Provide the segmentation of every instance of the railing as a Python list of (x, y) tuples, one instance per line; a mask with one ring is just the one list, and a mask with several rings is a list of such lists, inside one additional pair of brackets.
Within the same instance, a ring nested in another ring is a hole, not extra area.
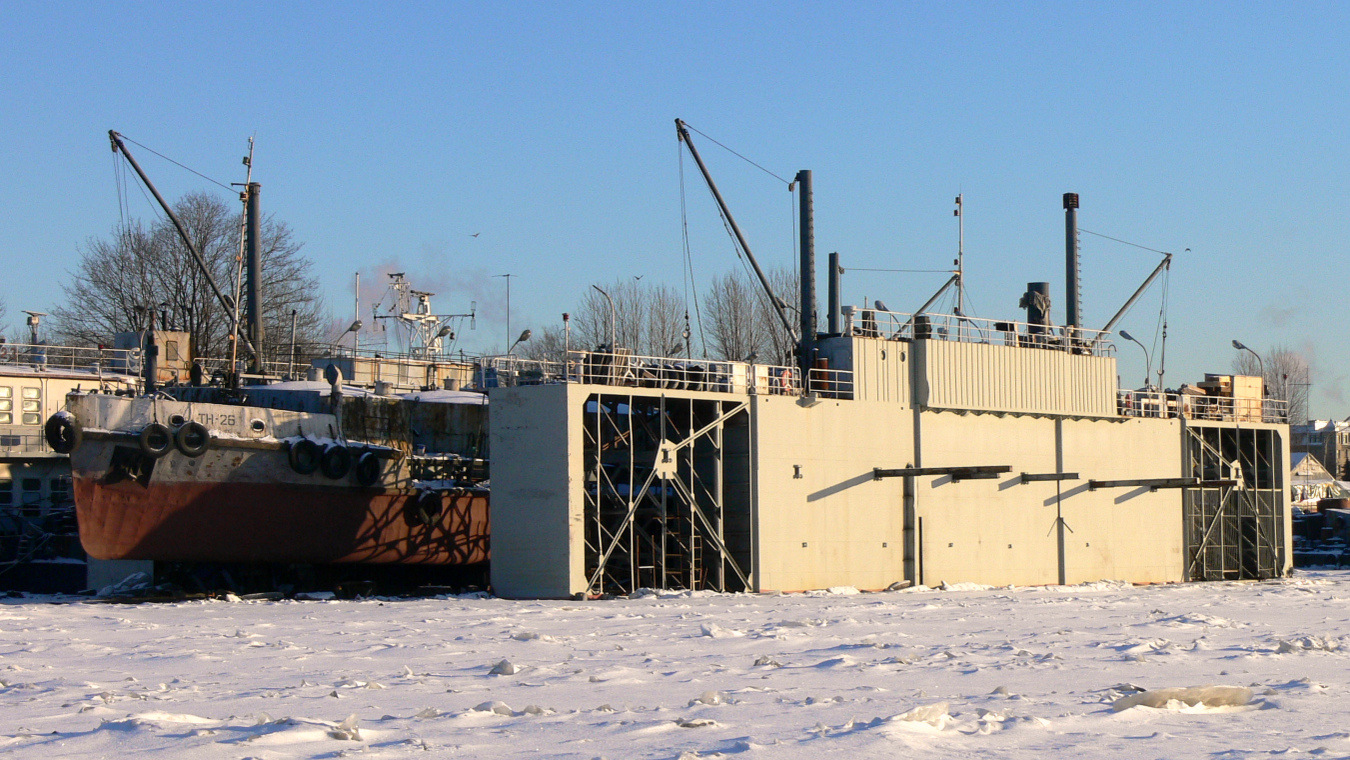
[(52, 451), (47, 445), (43, 434), (39, 432), (29, 433), (13, 433), (6, 431), (0, 433), (0, 455), (7, 456), (19, 456), (46, 453)]
[(142, 352), (138, 349), (118, 349), (32, 344), (0, 343), (0, 364), (25, 366), (41, 370), (80, 370), (135, 375), (141, 372)]
[(1276, 399), (1237, 398), (1225, 396), (1214, 396), (1156, 391), (1122, 390), (1118, 392), (1118, 411), (1121, 416), (1277, 423), (1288, 423), (1288, 402)]
[(845, 334), (894, 340), (918, 340), (925, 339), (1038, 348), (1100, 356), (1113, 354), (1115, 350), (1110, 333), (1081, 327), (1066, 327), (940, 314), (910, 314), (859, 308), (845, 306)]
[(534, 360), (508, 354), (503, 355), (479, 357), (471, 360), (474, 364), (473, 385), (480, 389), (563, 382), (565, 365), (561, 362)]
[(798, 368), (741, 362), (684, 359), (635, 355), (622, 350), (611, 352), (570, 351), (561, 378), (567, 382), (618, 386), (735, 393), (740, 394), (802, 396), (806, 392), (832, 398), (851, 398), (853, 391), (852, 373), (845, 370), (812, 369), (804, 384)]
[[(294, 375), (303, 375), (310, 365), (308, 361), (291, 363), (286, 361), (272, 360), (266, 360), (261, 363), (261, 374), (273, 377), (284, 377)], [(214, 378), (219, 378), (229, 371), (232, 364), (228, 358), (206, 357), (198, 357), (194, 361), (202, 367), (203, 377), (207, 380)], [(244, 359), (236, 359), (234, 363), (234, 370), (241, 374), (248, 372), (250, 368), (250, 362)]]

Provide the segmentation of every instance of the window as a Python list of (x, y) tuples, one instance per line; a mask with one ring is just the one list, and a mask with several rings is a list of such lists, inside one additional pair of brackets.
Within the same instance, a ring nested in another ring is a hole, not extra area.
[(69, 476), (60, 476), (50, 479), (50, 485), (51, 503), (54, 505), (59, 505), (70, 502), (71, 497), (71, 490), (72, 478)]
[(180, 362), (179, 343), (175, 340), (167, 340), (165, 343), (165, 347), (166, 361), (171, 362)]
[(41, 495), (42, 483), (41, 478), (23, 478), (21, 482), (22, 494), (22, 515), (30, 517), (40, 517), (42, 513)]
[(14, 502), (12, 487), (13, 483), (11, 479), (5, 478), (0, 480), (0, 506), (11, 506)]

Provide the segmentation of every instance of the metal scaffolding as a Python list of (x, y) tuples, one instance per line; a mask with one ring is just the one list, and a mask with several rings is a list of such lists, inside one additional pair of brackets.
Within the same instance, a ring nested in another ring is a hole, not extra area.
[(642, 588), (736, 591), (754, 588), (751, 570), (749, 416), (748, 401), (699, 398), (659, 392), (647, 394), (638, 391), (591, 394), (584, 403), (585, 507), (585, 570), (590, 594), (626, 594)]
[(1188, 580), (1233, 580), (1277, 578), (1281, 573), (1286, 555), (1281, 510), (1286, 468), (1280, 460), (1281, 443), (1276, 430), (1188, 425), (1184, 442), (1185, 474), (1204, 482), (1235, 481), (1235, 486), (1187, 488), (1184, 493), (1184, 534), (1186, 549), (1186, 576)]

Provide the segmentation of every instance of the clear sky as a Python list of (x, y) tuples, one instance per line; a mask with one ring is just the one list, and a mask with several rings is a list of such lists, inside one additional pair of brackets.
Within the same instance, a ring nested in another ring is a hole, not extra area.
[[(556, 325), (590, 285), (638, 275), (681, 288), (680, 155), (672, 120), (678, 117), (782, 177), (813, 169), (818, 252), (839, 252), (846, 268), (943, 268), (957, 248), (951, 198), (964, 192), (969, 307), (979, 317), (1020, 318), (1016, 302), (1030, 280), (1052, 282), (1056, 321), (1063, 321), (1063, 192), (1081, 194), (1081, 227), (1177, 255), (1168, 290), (1167, 386), (1230, 370), (1235, 337), (1262, 352), (1280, 343), (1306, 352), (1313, 364), (1313, 412), (1321, 417), (1350, 415), (1350, 354), (1345, 325), (1350, 182), (1350, 5), (1342, 3), (681, 3), (6, 3), (0, 40), (4, 48), (1, 156), (9, 177), (0, 224), (7, 275), (0, 284), (12, 324), (21, 309), (51, 309), (88, 238), (107, 235), (119, 220), (109, 128), (225, 183), (242, 181), (247, 136), (255, 135), (263, 208), (289, 223), (317, 268), (326, 301), (343, 320), (351, 314), (353, 272), (367, 284), (397, 269), (435, 296), (437, 311), (461, 311), (476, 299), (481, 319), (464, 348), (501, 351), (506, 333), (504, 273), (511, 273), (511, 329)], [(766, 266), (789, 266), (793, 250), (789, 194), (780, 182), (694, 136), (757, 255)], [(1157, 254), (1084, 234), (1084, 314), (1088, 325), (1103, 325), (1159, 260)], [(740, 265), (702, 184), (685, 161), (694, 275), (705, 282)], [(943, 281), (943, 274), (846, 273), (845, 301), (883, 300), (896, 311), (912, 311)], [(138, 156), (167, 197), (215, 187), (142, 151)], [(1162, 291), (1155, 286), (1121, 324), (1155, 353)], [(1122, 340), (1120, 370), (1126, 386), (1143, 381), (1142, 350)], [(131, 209), (147, 219), (154, 212), (137, 193)]]

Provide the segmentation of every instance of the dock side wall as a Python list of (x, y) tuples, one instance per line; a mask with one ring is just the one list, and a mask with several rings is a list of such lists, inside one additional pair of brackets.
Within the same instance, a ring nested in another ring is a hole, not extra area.
[[(922, 533), (920, 545), (921, 582), (927, 585), (958, 582), (1033, 585), (1120, 579), (1143, 583), (1182, 580), (1181, 491), (1128, 488), (1089, 490), (1088, 479), (1109, 480), (1180, 477), (1180, 428), (1171, 420), (1100, 420), (923, 412), (920, 418), (923, 466), (1008, 465), (1012, 471), (996, 479), (953, 482), (947, 477), (917, 478), (917, 513)], [(1078, 479), (1021, 483), (1021, 474), (1078, 473)]]
[(759, 591), (789, 591), (848, 586), (864, 589), (880, 589), (904, 578), (904, 531), (903, 484), (898, 480), (874, 480), (873, 467), (900, 467), (912, 458), (913, 442), (910, 411), (894, 403), (824, 400), (807, 407), (791, 397), (758, 396), (752, 401), (751, 432), (755, 471), (757, 534), (757, 578)]
[(496, 594), (506, 598), (565, 598), (587, 589), (584, 568), (583, 500), (581, 476), (581, 427), (578, 419), (584, 399), (593, 386), (553, 385), (498, 388), (491, 390), (490, 445), (493, 455), (491, 478), (491, 583)]

